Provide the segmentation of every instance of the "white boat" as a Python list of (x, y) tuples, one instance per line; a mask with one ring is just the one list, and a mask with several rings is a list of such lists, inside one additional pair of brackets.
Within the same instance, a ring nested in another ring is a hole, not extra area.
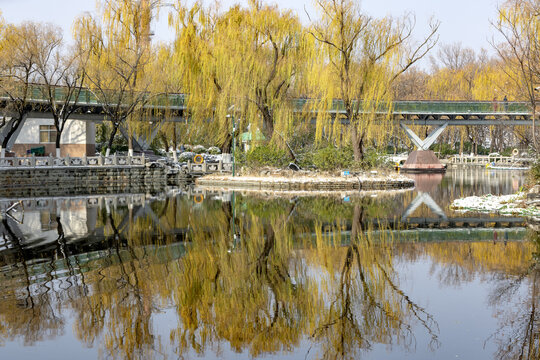
[(508, 166), (495, 166), (488, 163), (486, 166), (487, 169), (500, 170), (530, 170), (530, 167), (526, 167)]

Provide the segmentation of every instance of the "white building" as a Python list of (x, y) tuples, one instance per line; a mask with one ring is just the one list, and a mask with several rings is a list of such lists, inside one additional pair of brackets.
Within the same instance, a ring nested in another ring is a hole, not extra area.
[[(10, 150), (18, 157), (26, 156), (32, 149), (43, 147), (45, 155), (56, 155), (55, 148), (55, 142), (57, 134), (53, 119), (37, 118), (28, 118), (23, 125)], [(95, 142), (96, 134), (95, 123), (92, 121), (73, 120), (67, 120), (61, 136), (60, 149), (61, 151), (60, 156), (64, 157), (68, 155), (72, 157), (91, 156), (95, 154)]]

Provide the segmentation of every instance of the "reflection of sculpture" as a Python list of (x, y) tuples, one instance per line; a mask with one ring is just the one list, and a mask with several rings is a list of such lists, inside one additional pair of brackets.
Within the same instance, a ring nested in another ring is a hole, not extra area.
[(413, 179), (415, 182), (415, 187), (418, 191), (425, 192), (433, 192), (438, 186), (441, 182), (445, 174), (439, 173), (419, 173), (417, 174), (406, 174), (407, 177)]
[(422, 174), (408, 174), (407, 176), (415, 181), (415, 186), (418, 191), (416, 198), (408, 205), (403, 214), (401, 220), (404, 221), (422, 204), (426, 204), (439, 218), (446, 220), (447, 218), (445, 213), (432, 198), (428, 193), (435, 190), (442, 180), (444, 175), (440, 173), (430, 173), (428, 174), (424, 173)]

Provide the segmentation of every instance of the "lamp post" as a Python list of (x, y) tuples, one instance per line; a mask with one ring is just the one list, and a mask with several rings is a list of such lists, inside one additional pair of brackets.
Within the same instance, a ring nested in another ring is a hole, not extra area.
[[(235, 148), (236, 144), (235, 137), (236, 126), (234, 116), (233, 114), (229, 113), (226, 118), (231, 118), (232, 122), (232, 175), (234, 178), (235, 174)], [(230, 112), (234, 110), (235, 105), (231, 105), (228, 110)]]
[(232, 168), (232, 175), (234, 178), (235, 174), (235, 148), (236, 144), (235, 137), (235, 130), (236, 132), (234, 116), (232, 116), (232, 137), (233, 135), (232, 142), (232, 161), (233, 159)]
[(229, 114), (225, 117), (230, 118), (231, 118), (232, 122), (232, 175), (234, 178), (235, 174), (235, 148), (236, 144), (235, 137), (235, 131), (236, 131), (234, 115)]

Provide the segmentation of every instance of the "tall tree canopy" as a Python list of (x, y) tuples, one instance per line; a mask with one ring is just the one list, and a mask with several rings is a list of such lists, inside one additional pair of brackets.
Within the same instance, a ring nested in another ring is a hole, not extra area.
[(101, 21), (96, 20), (90, 14), (77, 19), (74, 27), (78, 45), (81, 49), (89, 54), (88, 62), (85, 71), (89, 87), (99, 102), (103, 104), (103, 110), (111, 122), (112, 130), (108, 145), (108, 151), (112, 146), (112, 142), (116, 133), (121, 126), (127, 127), (130, 152), (133, 151), (132, 137), (136, 127), (136, 121), (140, 119), (144, 105), (150, 100), (149, 92), (153, 78), (147, 73), (152, 60), (151, 34), (151, 24), (157, 13), (161, 0), (105, 0), (98, 4)]
[[(4, 110), (5, 116), (0, 124), (0, 146), (2, 157), (8, 145), (13, 142), (15, 136), (20, 130), (26, 119), (27, 114), (31, 109), (29, 103), (35, 83), (41, 82), (38, 65), (43, 59), (47, 59), (61, 41), (61, 34), (59, 29), (51, 25), (46, 25), (30, 22), (26, 22), (19, 25), (8, 24), (0, 27), (0, 90), (9, 100)], [(6, 117), (10, 117), (10, 121), (6, 121)]]
[[(312, 75), (316, 97), (323, 100), (317, 108), (331, 107), (334, 99), (342, 100), (346, 119), (349, 123), (349, 136), (356, 161), (364, 157), (364, 148), (369, 140), (374, 140), (381, 145), (383, 137), (391, 126), (388, 116), (381, 115), (379, 109), (386, 109), (390, 113), (391, 94), (390, 87), (393, 81), (408, 68), (426, 54), (435, 44), (438, 24), (432, 24), (431, 32), (423, 42), (413, 46), (410, 42), (415, 21), (411, 16), (398, 19), (389, 18), (375, 19), (362, 12), (358, 3), (352, 0), (316, 0), (321, 14), (320, 20), (311, 27), (310, 33), (319, 43), (319, 53), (323, 54)], [(319, 112), (317, 137), (321, 137), (323, 127), (329, 125), (330, 117), (327, 112)], [(338, 121), (334, 121), (333, 137), (339, 140), (343, 137)]]
[(508, 66), (506, 67), (508, 75), (520, 90), (520, 97), (527, 100), (530, 104), (533, 119), (532, 134), (532, 143), (534, 148), (538, 149), (536, 137), (536, 129), (537, 107), (540, 91), (535, 90), (540, 84), (540, 0), (508, 0), (498, 10), (498, 19), (494, 25), (497, 30), (504, 38), (504, 43), (496, 46), (497, 51), (503, 60)]
[(276, 130), (285, 137), (293, 120), (290, 98), (291, 91), (300, 68), (305, 64), (306, 44), (302, 35), (302, 27), (297, 17), (289, 11), (281, 11), (275, 6), (266, 5), (258, 1), (251, 1), (247, 9), (236, 5), (224, 13), (220, 12), (218, 5), (204, 9), (200, 3), (196, 3), (190, 8), (185, 8), (180, 1), (175, 6), (176, 11), (170, 18), (171, 24), (175, 27), (177, 35), (175, 42), (175, 57), (178, 64), (178, 75), (182, 79), (184, 92), (188, 94), (188, 103), (193, 121), (200, 127), (204, 127), (208, 119), (213, 118), (212, 125), (217, 142), (226, 150), (230, 145), (232, 124), (230, 115), (235, 116), (244, 128), (250, 123), (253, 129), (260, 128), (269, 141)]

